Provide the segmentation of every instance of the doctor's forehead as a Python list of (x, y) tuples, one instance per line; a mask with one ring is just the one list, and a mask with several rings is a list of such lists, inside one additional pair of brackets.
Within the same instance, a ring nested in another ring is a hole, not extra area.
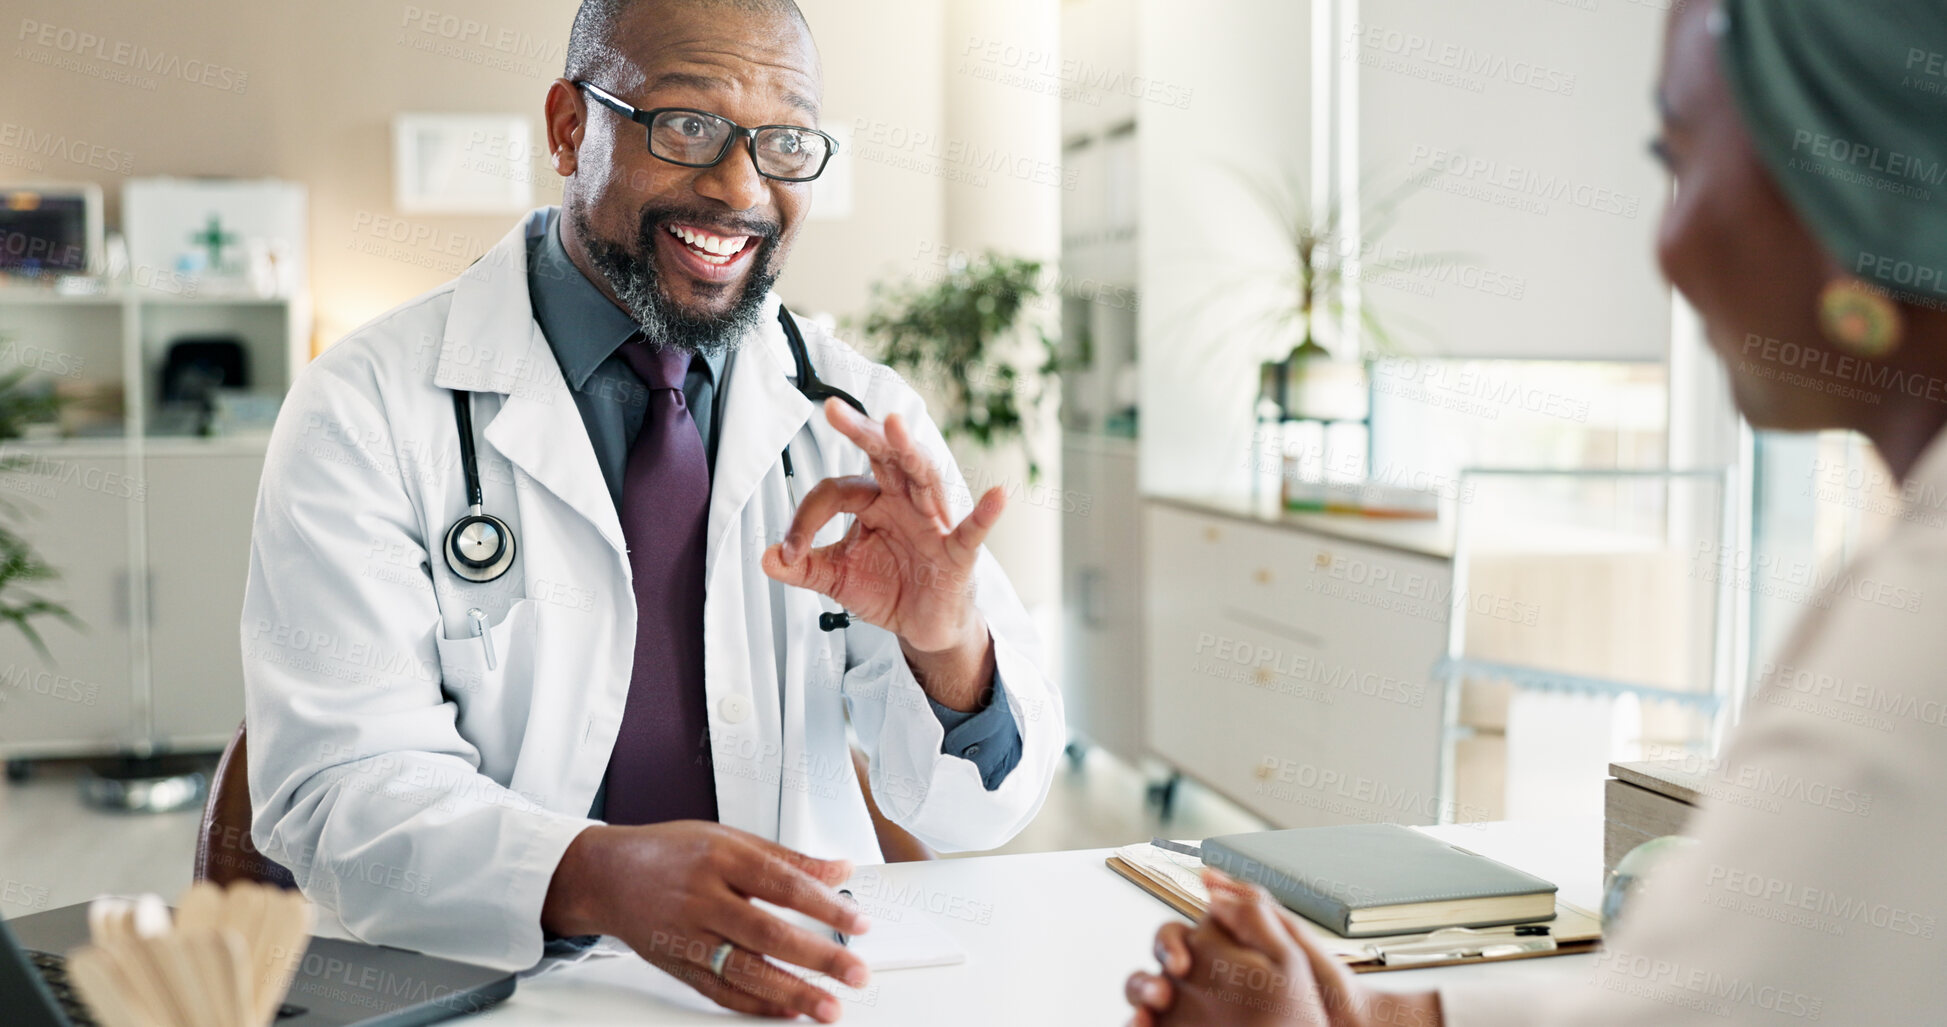
[(567, 76), (597, 82), (642, 106), (693, 105), (749, 108), (764, 118), (816, 119), (821, 101), (821, 66), (810, 30), (793, 0), (586, 0), (578, 14), (568, 48)]

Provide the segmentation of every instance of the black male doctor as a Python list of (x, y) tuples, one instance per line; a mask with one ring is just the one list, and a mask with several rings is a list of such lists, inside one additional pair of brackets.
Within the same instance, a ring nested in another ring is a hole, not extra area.
[[(863, 984), (867, 968), (830, 933), (871, 927), (837, 892), (854, 865), (882, 858), (848, 748), (853, 738), (869, 758), (871, 793), (889, 818), (941, 850), (989, 849), (1012, 838), (1039, 810), (1065, 739), (1061, 703), (1022, 605), (982, 542), (1005, 505), (1000, 488), (973, 500), (918, 395), (812, 323), (796, 323), (772, 292), (834, 143), (818, 132), (821, 73), (809, 28), (790, 0), (587, 0), (573, 24), (565, 75), (545, 95), (546, 134), (564, 203), (535, 213), (458, 278), (359, 327), (301, 374), (278, 421), (261, 487), (242, 627), (255, 844), (290, 868), (327, 923), (362, 939), (505, 968), (531, 966), (554, 939), (611, 934), (720, 1004), (745, 1012), (836, 1019), (836, 999), (759, 958), (764, 955)], [(813, 372), (800, 378), (792, 334)], [(801, 915), (787, 923), (755, 898)]]

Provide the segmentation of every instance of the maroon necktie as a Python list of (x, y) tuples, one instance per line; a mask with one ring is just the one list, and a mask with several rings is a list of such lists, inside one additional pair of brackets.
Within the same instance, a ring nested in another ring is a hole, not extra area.
[(684, 819), (716, 820), (718, 815), (709, 744), (704, 669), (704, 622), (706, 533), (710, 486), (706, 449), (681, 391), (692, 354), (653, 347), (637, 337), (616, 350), (649, 389), (643, 423), (626, 459), (620, 518), (632, 571), (637, 629), (630, 689), (606, 779), (605, 818), (612, 824), (645, 824)]

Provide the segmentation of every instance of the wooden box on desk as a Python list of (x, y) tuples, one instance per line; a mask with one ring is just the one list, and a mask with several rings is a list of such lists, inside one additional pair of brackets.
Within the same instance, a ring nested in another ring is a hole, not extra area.
[(1637, 846), (1661, 836), (1680, 834), (1699, 803), (1705, 775), (1684, 768), (1695, 763), (1678, 760), (1610, 764), (1611, 777), (1605, 784), (1604, 867), (1606, 876), (1626, 854)]

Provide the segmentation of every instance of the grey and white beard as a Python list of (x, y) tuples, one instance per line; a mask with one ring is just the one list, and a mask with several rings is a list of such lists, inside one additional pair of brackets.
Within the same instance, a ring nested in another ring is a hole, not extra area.
[(737, 230), (754, 237), (749, 245), (761, 247), (734, 303), (721, 315), (698, 315), (685, 310), (666, 295), (657, 266), (656, 233), (663, 233), (670, 221), (692, 221), (700, 225), (724, 225), (718, 217), (684, 217), (685, 212), (673, 209), (644, 207), (634, 249), (596, 234), (582, 209), (569, 211), (590, 260), (654, 346), (710, 356), (733, 352), (758, 324), (766, 297), (779, 276), (773, 244), (780, 233), (775, 223), (745, 222)]

